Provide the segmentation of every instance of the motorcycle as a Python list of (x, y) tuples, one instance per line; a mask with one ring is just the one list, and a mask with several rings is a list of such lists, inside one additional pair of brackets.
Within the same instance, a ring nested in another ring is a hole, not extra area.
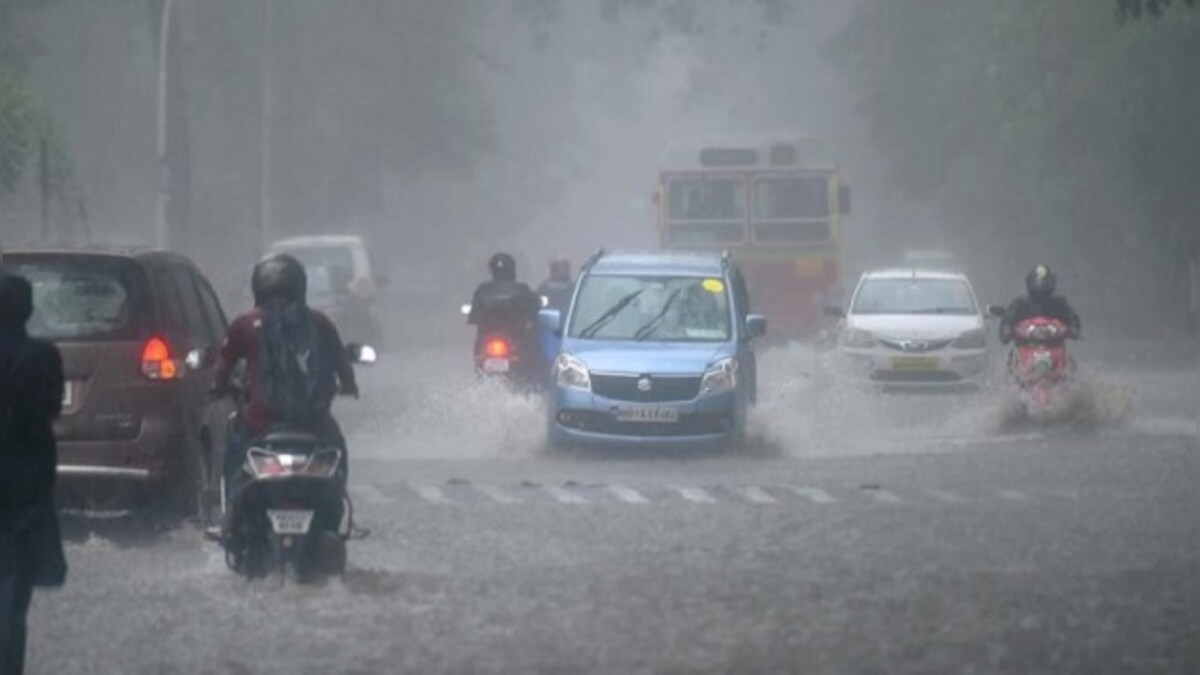
[[(223, 474), (220, 486), (222, 519), (226, 525), (208, 534), (224, 547), (226, 563), (231, 569), (252, 579), (273, 574), (301, 581), (317, 576), (343, 574), (346, 562), (346, 543), (353, 531), (353, 506), (346, 488), (347, 465), (344, 449), (307, 429), (279, 424), (248, 443), (243, 463), (228, 482)], [(371, 346), (352, 344), (346, 347), (350, 362), (357, 364), (375, 363), (376, 353)], [(240, 427), (239, 412), (231, 414), (228, 423), (231, 435)], [(189, 357), (189, 364), (204, 362), (204, 355)], [(244, 403), (244, 393), (236, 396), (240, 410)]]
[[(540, 391), (544, 373), (537, 346), (533, 340), (527, 339), (501, 331), (493, 331), (484, 334), (477, 342), (473, 351), (474, 367), (478, 380), (498, 383), (517, 391)], [(461, 312), (465, 317), (471, 314), (471, 305), (467, 304), (461, 307)], [(548, 299), (542, 295), (541, 302), (544, 307)]]
[(1067, 352), (1066, 340), (1071, 337), (1071, 330), (1065, 322), (1051, 317), (1039, 316), (1017, 322), (1013, 332), (1015, 346), (1010, 355), (1009, 372), (1017, 388), (1019, 401), (1026, 418), (1041, 422), (1051, 421), (1067, 413), (1072, 405), (1071, 390), (1074, 365)]

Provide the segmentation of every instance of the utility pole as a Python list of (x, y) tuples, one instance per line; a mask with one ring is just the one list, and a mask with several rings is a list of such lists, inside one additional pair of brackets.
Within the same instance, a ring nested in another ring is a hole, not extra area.
[(272, 239), (272, 205), (271, 198), (272, 176), (272, 128), (274, 101), (273, 96), (273, 65), (272, 60), (273, 42), (272, 25), (273, 19), (272, 0), (263, 0), (263, 27), (260, 60), (261, 73), (260, 78), (261, 115), (260, 150), (260, 209), (259, 218), (260, 252), (266, 249)]
[(171, 16), (175, 0), (164, 0), (161, 12), (158, 39), (157, 126), (157, 165), (156, 169), (157, 183), (155, 225), (155, 246), (165, 250), (169, 245), (168, 213), (172, 178), (167, 153), (168, 50), (171, 30)]

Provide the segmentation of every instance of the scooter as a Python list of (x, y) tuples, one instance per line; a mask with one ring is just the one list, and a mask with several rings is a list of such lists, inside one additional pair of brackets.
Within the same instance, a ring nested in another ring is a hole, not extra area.
[[(346, 561), (346, 543), (353, 531), (353, 506), (346, 489), (347, 466), (344, 450), (306, 429), (281, 424), (249, 442), (241, 468), (228, 481), (222, 476), (220, 490), (224, 528), (214, 534), (225, 550), (226, 563), (233, 570), (249, 578), (271, 575), (302, 581), (324, 575), (338, 575), (344, 573)], [(352, 344), (346, 347), (349, 360), (356, 364), (374, 363), (377, 355), (372, 347)], [(229, 417), (230, 433), (240, 427), (238, 411)], [(238, 394), (240, 411), (245, 395)], [(203, 355), (194, 357), (197, 363), (203, 360)]]
[[(499, 331), (494, 331), (483, 335), (478, 341), (473, 352), (474, 366), (477, 378), (481, 381), (498, 383), (515, 391), (540, 391), (544, 376), (542, 360), (537, 352), (537, 347), (532, 339), (521, 340), (516, 336)], [(461, 313), (465, 316), (470, 316), (471, 305), (467, 304), (461, 307)], [(544, 307), (547, 301), (544, 295), (541, 300)]]
[(1038, 315), (1018, 322), (1014, 329), (1014, 348), (1009, 357), (1009, 372), (1016, 386), (1019, 400), (1026, 418), (1043, 423), (1057, 419), (1068, 413), (1072, 402), (1072, 379), (1074, 365), (1067, 352), (1066, 341), (1072, 335), (1069, 326), (1061, 320)]

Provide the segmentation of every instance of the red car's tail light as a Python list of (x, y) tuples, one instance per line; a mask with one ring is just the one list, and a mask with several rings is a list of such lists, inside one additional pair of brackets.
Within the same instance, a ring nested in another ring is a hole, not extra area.
[(159, 380), (175, 379), (182, 376), (182, 369), (179, 362), (171, 357), (171, 351), (166, 341), (159, 337), (152, 337), (143, 347), (141, 357), (141, 364), (142, 372), (147, 378)]

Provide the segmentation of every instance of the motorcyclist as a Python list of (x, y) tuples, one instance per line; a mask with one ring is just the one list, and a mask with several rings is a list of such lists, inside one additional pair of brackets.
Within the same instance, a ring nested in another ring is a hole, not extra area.
[(551, 260), (549, 264), (549, 276), (536, 290), (537, 295), (547, 298), (547, 308), (565, 311), (570, 301), (574, 287), (574, 282), (572, 278), (570, 261), (560, 257)]
[(1067, 324), (1070, 338), (1079, 339), (1081, 332), (1080, 318), (1063, 297), (1054, 295), (1056, 287), (1056, 277), (1047, 265), (1037, 265), (1026, 275), (1026, 287), (1029, 295), (1016, 298), (1009, 306), (1001, 320), (999, 329), (1001, 342), (1006, 344), (1012, 341), (1017, 323), (1036, 316), (1043, 316), (1060, 320)]
[[(475, 291), (467, 319), (469, 324), (477, 326), (476, 353), (481, 349), (485, 338), (490, 335), (500, 334), (506, 336), (520, 349), (518, 353), (535, 354), (536, 346), (534, 331), (537, 313), (541, 305), (539, 297), (525, 284), (516, 280), (516, 260), (508, 253), (497, 253), (490, 258), (488, 265), (492, 279), (479, 285)], [(537, 359), (530, 359), (530, 363), (536, 363)]]
[(251, 282), (256, 307), (232, 321), (218, 358), (213, 393), (219, 396), (235, 392), (232, 381), (236, 365), (245, 364), (242, 388), (246, 402), (237, 428), (232, 431), (224, 466), (227, 482), (241, 465), (247, 443), (280, 423), (297, 427), (315, 434), (345, 450), (344, 438), (330, 411), (333, 398), (338, 393), (358, 397), (355, 374), (336, 327), (325, 315), (308, 307), (306, 303), (307, 279), (303, 264), (288, 254), (273, 254), (262, 259), (254, 267)]

